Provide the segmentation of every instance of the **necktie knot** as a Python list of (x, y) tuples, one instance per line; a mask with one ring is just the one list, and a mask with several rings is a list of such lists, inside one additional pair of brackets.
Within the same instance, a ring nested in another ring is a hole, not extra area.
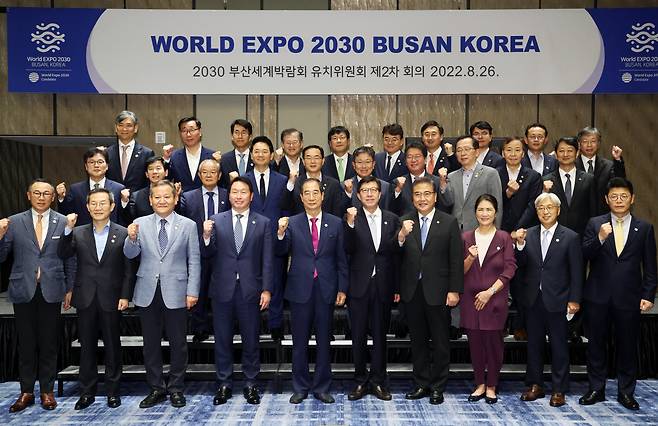
[(312, 218), (310, 218), (310, 222), (311, 221), (313, 225), (316, 225), (318, 218), (316, 217)]
[(98, 183), (94, 183), (94, 189), (98, 189), (100, 186), (100, 184)]
[(236, 214), (236, 217), (239, 221), (244, 215), (242, 214)]
[(166, 223), (167, 225), (167, 220), (165, 219), (161, 219), (160, 222), (161, 222), (161, 226), (164, 227), (165, 227)]
[(215, 193), (213, 192), (208, 192), (206, 193), (210, 198), (214, 197)]
[(43, 217), (43, 215), (41, 214), (39, 214), (37, 215), (38, 221), (42, 221)]

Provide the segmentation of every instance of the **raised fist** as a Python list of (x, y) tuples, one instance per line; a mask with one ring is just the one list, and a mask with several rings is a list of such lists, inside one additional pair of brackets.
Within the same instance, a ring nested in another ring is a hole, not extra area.
[(544, 193), (545, 192), (550, 192), (553, 186), (553, 181), (549, 180), (547, 180), (543, 182)]
[(527, 234), (527, 230), (523, 228), (521, 228), (517, 230), (516, 229), (515, 234), (517, 244), (521, 245), (525, 244), (525, 239)]
[(413, 230), (414, 222), (413, 220), (405, 220), (402, 224), (402, 226), (400, 232), (401, 235), (406, 238), (412, 231)]
[(217, 150), (212, 155), (213, 159), (214, 159), (218, 162), (220, 162), (222, 157), (221, 151)]
[(281, 217), (278, 222), (278, 229), (277, 231), (278, 235), (282, 237), (284, 235), (287, 228), (288, 227), (289, 219), (288, 217)]
[(476, 245), (472, 245), (468, 248), (468, 252), (471, 257), (476, 258), (478, 257), (478, 250)]
[(608, 237), (612, 232), (612, 227), (610, 222), (606, 222), (601, 225), (598, 236), (600, 241), (605, 241)]
[(235, 171), (233, 171), (229, 173), (229, 180), (232, 181), (239, 176), (239, 172)]
[(206, 239), (210, 239), (212, 232), (213, 227), (214, 225), (214, 221), (212, 220), (207, 220), (203, 222), (203, 238)]
[(69, 229), (73, 229), (75, 226), (78, 216), (77, 214), (73, 213), (66, 215), (67, 222), (67, 226)]
[(402, 190), (406, 182), (406, 177), (401, 176), (396, 179), (396, 192), (402, 192)]
[(0, 239), (2, 239), (6, 233), (8, 229), (10, 222), (11, 221), (7, 218), (3, 218), (5, 219), (0, 219)]
[(611, 150), (611, 154), (614, 160), (618, 161), (621, 159), (623, 151), (621, 147), (614, 145), (613, 146)]
[(56, 191), (59, 199), (64, 199), (66, 195), (67, 191), (65, 182), (60, 182), (56, 187)]
[(135, 223), (131, 223), (127, 228), (129, 240), (136, 241), (138, 236), (139, 229), (139, 225)]
[(277, 164), (279, 164), (283, 157), (284, 153), (283, 149), (281, 146), (274, 151), (274, 159)]
[(357, 214), (357, 209), (354, 207), (349, 207), (346, 212), (346, 220), (349, 225), (353, 225)]
[(169, 161), (169, 160), (174, 149), (174, 146), (170, 144), (163, 146), (163, 159), (167, 161)]
[(345, 192), (351, 195), (353, 190), (353, 183), (352, 179), (347, 179), (349, 180), (344, 181), (344, 184)]
[(130, 193), (130, 189), (128, 188), (123, 188), (125, 189), (121, 190), (121, 201), (126, 203), (129, 201)]
[(449, 156), (453, 155), (453, 146), (451, 143), (447, 143), (447, 142), (443, 144), (447, 156)]
[(511, 195), (515, 194), (518, 190), (520, 186), (518, 182), (515, 180), (510, 180), (507, 185), (507, 189), (506, 187), (507, 192)]

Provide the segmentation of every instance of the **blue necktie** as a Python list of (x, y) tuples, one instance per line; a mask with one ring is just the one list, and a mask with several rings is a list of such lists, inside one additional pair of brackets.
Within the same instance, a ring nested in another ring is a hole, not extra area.
[(167, 220), (165, 219), (161, 219), (160, 221), (161, 223), (161, 227), (159, 232), (158, 239), (161, 253), (162, 252), (164, 252), (167, 246), (168, 242), (168, 238), (165, 226), (167, 224)]
[(243, 231), (241, 222), (242, 214), (236, 214), (236, 221), (234, 229), (234, 236), (236, 251), (239, 253), (241, 249), (243, 241)]
[(420, 230), (421, 238), (421, 246), (423, 250), (425, 246), (428, 233), (428, 219), (427, 217), (423, 217), (421, 218), (422, 222)]
[(215, 193), (213, 192), (207, 192), (208, 197), (207, 212), (207, 219), (208, 219), (215, 214), (215, 210), (214, 197)]
[(238, 154), (240, 157), (240, 159), (238, 167), (239, 175), (241, 176), (245, 174), (246, 172), (246, 168), (245, 155), (247, 154)]

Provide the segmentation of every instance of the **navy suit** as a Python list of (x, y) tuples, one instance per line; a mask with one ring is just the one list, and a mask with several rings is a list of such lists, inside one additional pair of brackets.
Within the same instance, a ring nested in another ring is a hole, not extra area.
[[(220, 169), (222, 173), (220, 180), (219, 185), (227, 189), (230, 182), (229, 174), (234, 171), (238, 172), (238, 162), (236, 153), (234, 149), (222, 155), (220, 163)], [(253, 170), (254, 166), (250, 156), (249, 150), (248, 150), (245, 158), (246, 168), (246, 172)]]
[[(604, 390), (607, 376), (607, 344), (610, 325), (614, 324), (615, 332), (616, 368), (619, 393), (632, 395), (635, 389), (637, 373), (637, 352), (640, 323), (640, 300), (644, 299), (653, 302), (656, 295), (657, 276), (655, 235), (653, 225), (632, 216), (628, 235), (621, 254), (617, 256), (614, 232), (615, 224), (609, 213), (589, 219), (583, 239), (583, 251), (585, 259), (589, 261), (589, 275), (585, 283), (584, 298), (587, 302), (585, 313), (585, 322), (587, 335), (589, 342), (587, 347), (588, 375), (591, 390)], [(598, 235), (601, 225), (609, 221), (613, 227), (613, 233), (601, 244)]]
[[(64, 215), (75, 213), (78, 215), (76, 225), (79, 226), (88, 224), (92, 222), (91, 217), (87, 208), (87, 196), (90, 191), (89, 179), (72, 184), (68, 190), (66, 195), (63, 201), (59, 203), (58, 212)], [(113, 194), (115, 207), (110, 216), (110, 220), (115, 223), (122, 224), (126, 224), (124, 210), (121, 205), (121, 192), (124, 188), (123, 185), (106, 178), (104, 188), (108, 190)]]
[(519, 185), (519, 189), (510, 197), (508, 197), (506, 191), (509, 181), (509, 177), (506, 165), (501, 165), (497, 170), (501, 181), (503, 205), (502, 212), (502, 220), (501, 229), (509, 233), (515, 231), (520, 228), (527, 228), (536, 223), (537, 217), (536, 210), (534, 206), (534, 202), (536, 198), (542, 191), (542, 179), (539, 173), (530, 168), (521, 166), (516, 180)]
[[(557, 170), (559, 165), (559, 164), (556, 158), (550, 155), (544, 154), (543, 171), (540, 175), (544, 176)], [(531, 155), (527, 151), (521, 161), (521, 165), (528, 168), (532, 169), (532, 165), (530, 160), (528, 156)]]
[(481, 164), (487, 166), (494, 168), (505, 165), (505, 161), (501, 155), (494, 151), (490, 148), (483, 160)]
[[(334, 153), (326, 156), (322, 169), (322, 176), (326, 175), (340, 181), (338, 174), (335, 157)], [(353, 155), (349, 153), (345, 165), (345, 173), (344, 180), (354, 177), (356, 174), (352, 164), (353, 160)]]
[[(610, 211), (604, 197), (608, 194), (607, 187), (609, 180), (615, 177), (626, 177), (625, 166), (623, 160), (609, 160), (597, 155), (595, 161), (593, 161), (594, 171), (594, 176), (596, 184), (597, 197), (596, 204), (596, 215), (601, 215)], [(580, 155), (576, 158), (576, 169), (583, 171), (587, 171), (588, 165), (584, 164), (585, 159)]]
[(202, 244), (202, 254), (210, 262), (212, 271), (209, 288), (209, 296), (212, 300), (214, 316), (215, 342), (215, 361), (219, 385), (231, 387), (231, 378), (233, 371), (233, 321), (237, 317), (243, 342), (242, 353), (242, 366), (246, 381), (246, 386), (254, 386), (260, 368), (259, 353), (259, 339), (260, 323), (259, 304), (261, 292), (272, 291), (273, 243), (270, 220), (250, 209), (248, 217), (242, 219), (243, 227), (246, 223), (246, 233), (239, 253), (236, 248), (233, 221), (233, 211), (229, 210), (212, 216), (211, 220), (215, 221), (209, 245)]
[[(277, 165), (275, 161), (272, 161), (271, 168), (284, 176), (289, 177), (290, 171), (290, 167), (288, 163), (287, 157), (284, 155), (279, 164)], [(298, 176), (305, 172), (305, 169), (303, 163), (300, 158), (299, 163), (299, 171)]]
[[(434, 159), (435, 165), (432, 174), (438, 176), (439, 169), (446, 168), (449, 173), (453, 171), (457, 170), (462, 167), (458, 162), (455, 155), (448, 156), (442, 143), (442, 148), (440, 153), (438, 159)], [(429, 164), (429, 160), (430, 159), (426, 158), (427, 164)]]
[[(393, 210), (395, 196), (394, 194), (395, 186), (383, 180), (378, 178), (381, 185), (381, 192), (380, 190), (381, 197), (379, 201), (379, 207), (384, 210)], [(356, 175), (352, 179), (352, 196), (348, 197), (345, 191), (344, 183), (341, 183), (341, 186), (345, 209), (349, 207), (355, 207), (358, 209), (362, 209), (362, 204), (357, 195), (357, 191), (359, 179)]]
[[(330, 331), (333, 320), (333, 309), (338, 291), (348, 293), (348, 267), (344, 248), (343, 225), (341, 219), (326, 213), (322, 213), (321, 222), (317, 224), (319, 231), (319, 243), (317, 253), (314, 251), (309, 220), (305, 212), (291, 217), (283, 240), (276, 240), (277, 252), (281, 255), (291, 254), (291, 264), (288, 272), (285, 298), (290, 302), (293, 345), (293, 358), (292, 362), (293, 376), (293, 388), (295, 393), (328, 393), (331, 383), (330, 344)], [(308, 342), (314, 325), (317, 344), (315, 373), (312, 381), (309, 373), (308, 356)], [(313, 278), (316, 270), (317, 277)]]
[(404, 152), (400, 152), (396, 161), (392, 165), (390, 174), (386, 168), (388, 152), (380, 152), (375, 154), (375, 169), (372, 175), (390, 183), (398, 177), (406, 175), (408, 173), (408, 169), (406, 165)]
[(557, 170), (543, 177), (544, 182), (548, 180), (554, 182), (550, 192), (554, 193), (561, 200), (560, 213), (557, 221), (562, 225), (576, 231), (579, 235), (583, 235), (587, 223), (590, 218), (596, 215), (596, 183), (592, 175), (576, 169), (575, 182), (572, 182), (572, 197), (570, 205), (567, 202), (565, 192), (559, 172), (559, 170)]
[(130, 189), (131, 193), (148, 186), (149, 182), (146, 176), (146, 160), (154, 156), (154, 152), (147, 147), (136, 142), (135, 143), (126, 173), (125, 180), (122, 176), (121, 169), (121, 150), (119, 146), (120, 142), (117, 142), (107, 147), (106, 152), (108, 155), (108, 169), (106, 174), (107, 178), (119, 183)]
[[(340, 183), (335, 179), (329, 176), (323, 175), (321, 183), (323, 194), (322, 211), (326, 212), (338, 217), (342, 217), (345, 211), (344, 192)], [(303, 212), (304, 208), (300, 196), (302, 183), (308, 179), (304, 172), (297, 179), (291, 197), (291, 214), (297, 214)]]
[(130, 193), (129, 201), (124, 213), (125, 222), (129, 224), (137, 218), (153, 214), (153, 210), (150, 201), (150, 186), (149, 186)]
[[(182, 187), (182, 191), (185, 192), (201, 187), (201, 181), (196, 170), (194, 170), (194, 177), (192, 177), (192, 173), (189, 168), (185, 147), (174, 151), (170, 157), (169, 164), (168, 179), (174, 182), (180, 182)], [(202, 146), (200, 155), (199, 164), (206, 159), (213, 159), (212, 155), (214, 151)]]
[[(405, 182), (401, 192), (396, 198), (395, 195), (390, 209), (399, 216), (402, 216), (416, 211), (413, 204), (412, 193), (412, 178), (411, 174), (405, 174)], [(440, 192), (440, 179), (438, 176), (426, 174), (423, 176), (432, 180), (437, 194)], [(446, 213), (450, 213), (451, 207), (441, 203), (437, 196), (436, 208)], [(396, 186), (396, 181), (390, 184)]]
[[(367, 385), (368, 381), (375, 385), (386, 386), (386, 335), (389, 327), (391, 306), (394, 294), (399, 293), (398, 266), (398, 255), (400, 248), (397, 237), (400, 226), (399, 218), (391, 212), (381, 210), (380, 242), (376, 250), (375, 248), (366, 214), (363, 209), (359, 209), (352, 228), (345, 222), (345, 250), (350, 256), (350, 282), (348, 296), (348, 308), (351, 322), (355, 371), (355, 381), (360, 385)], [(369, 329), (373, 339), (373, 345), (370, 374), (366, 367), (368, 350), (367, 345), (367, 333)]]
[(528, 334), (526, 383), (529, 387), (534, 384), (543, 386), (543, 358), (546, 330), (549, 336), (552, 356), (552, 374), (553, 392), (565, 393), (569, 386), (568, 326), (566, 316), (568, 302), (580, 303), (583, 283), (583, 260), (579, 234), (558, 223), (544, 259), (542, 261), (541, 238), (540, 233), (543, 228), (539, 225), (528, 229), (524, 248), (516, 252), (518, 264), (523, 270), (522, 278), (523, 290), (520, 294), (520, 301), (527, 309), (527, 330)]

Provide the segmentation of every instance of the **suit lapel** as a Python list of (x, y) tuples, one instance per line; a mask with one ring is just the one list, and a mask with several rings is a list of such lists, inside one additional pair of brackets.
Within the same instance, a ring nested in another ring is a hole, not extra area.
[(250, 236), (252, 235), (254, 231), (253, 229), (256, 225), (257, 218), (256, 217), (250, 210), (249, 217), (247, 218), (246, 225), (246, 230), (244, 239), (241, 248), (240, 252), (244, 251), (246, 246), (250, 240)]
[(551, 240), (545, 257), (543, 263), (546, 263), (549, 259), (556, 248), (557, 245), (561, 244), (562, 239), (564, 232), (562, 226), (558, 224), (557, 228), (556, 228)]
[(33, 242), (37, 250), (39, 250), (38, 242), (36, 236), (36, 232), (32, 218), (32, 210), (30, 209), (25, 212), (22, 218), (22, 220), (26, 229), (26, 235), (30, 235)]
[[(374, 244), (374, 240), (372, 239), (372, 235), (369, 224), (369, 220), (365, 217), (365, 213), (362, 208), (357, 215), (357, 222), (359, 227), (364, 230), (367, 230), (368, 239), (370, 242), (370, 247), (372, 247), (372, 250), (376, 252)], [(382, 236), (383, 234), (383, 218), (382, 220)], [(380, 246), (381, 248), (381, 241)]]
[(47, 232), (45, 239), (44, 238), (42, 249), (45, 249), (47, 245), (52, 238), (55, 232), (56, 227), (58, 226), (59, 220), (54, 214), (55, 213), (51, 210), (49, 217), (48, 231)]
[(492, 239), (484, 258), (483, 265), (489, 262), (491, 258), (497, 254), (501, 249), (503, 245), (503, 241), (501, 235), (496, 231), (496, 233)]
[(178, 230), (180, 225), (180, 217), (174, 211), (173, 215), (173, 219), (167, 234), (168, 240), (167, 246), (161, 256), (163, 259), (167, 254), (169, 250), (170, 250), (174, 243), (180, 233)]
[(114, 223), (110, 222), (110, 227), (108, 235), (102, 256), (99, 262), (100, 264), (104, 263), (108, 256), (110, 251), (116, 246), (118, 229)]
[(463, 183), (463, 168), (461, 168), (456, 172), (455, 177), (456, 177), (455, 181), (455, 193), (456, 197), (455, 198), (460, 200), (464, 200)]
[(482, 169), (482, 165), (476, 164), (470, 181), (468, 187), (464, 200), (467, 200), (471, 195), (474, 191), (474, 187), (478, 184), (478, 180)]
[(227, 232), (230, 236), (230, 240), (229, 244), (233, 253), (237, 256), (238, 253), (235, 244), (235, 235), (233, 225), (233, 215), (232, 210), (228, 210), (220, 219), (221, 223), (216, 226), (217, 232)]
[[(638, 220), (633, 216), (631, 216), (630, 226), (626, 241), (622, 250), (622, 251), (618, 257), (621, 258), (628, 249), (629, 246), (634, 243), (638, 233), (640, 224)], [(613, 225), (613, 235), (612, 244), (614, 253), (616, 256), (616, 246), (614, 242), (614, 223)]]
[(411, 233), (419, 249), (422, 253), (423, 250), (420, 233), (420, 223), (418, 213), (416, 210), (415, 212), (412, 219), (414, 223)]
[[(439, 210), (435, 210), (435, 212), (431, 222), (427, 222), (429, 227), (425, 247), (423, 251), (427, 249), (431, 243), (436, 238), (431, 238), (429, 237), (433, 234), (438, 234), (440, 225), (440, 221), (438, 218), (437, 211)], [(420, 226), (419, 228), (419, 238), (420, 236)]]
[[(96, 263), (100, 263), (97, 257), (97, 250), (93, 223), (89, 224), (83, 231), (85, 234), (85, 238), (89, 243), (91, 254), (94, 259)], [(105, 250), (102, 255), (105, 256)], [(106, 247), (107, 249), (107, 244)]]

